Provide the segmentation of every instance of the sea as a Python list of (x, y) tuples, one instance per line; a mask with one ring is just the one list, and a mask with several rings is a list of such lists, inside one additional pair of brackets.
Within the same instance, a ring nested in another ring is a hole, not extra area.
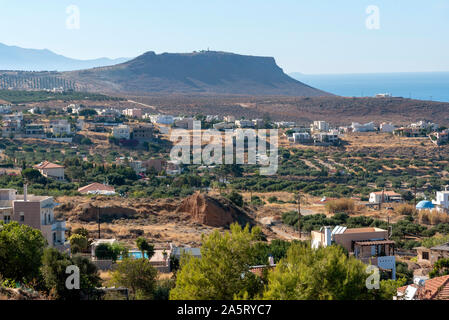
[(311, 86), (337, 95), (349, 97), (370, 97), (379, 94), (388, 93), (395, 97), (399, 97), (423, 100), (449, 102), (449, 72), (419, 72), (417, 73), (381, 73), (359, 74), (316, 74), (312, 75), (296, 73), (291, 74), (292, 77)]

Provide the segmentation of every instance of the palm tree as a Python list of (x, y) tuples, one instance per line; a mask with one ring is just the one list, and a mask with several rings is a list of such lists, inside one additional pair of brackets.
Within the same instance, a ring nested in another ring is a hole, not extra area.
[(136, 244), (138, 248), (142, 254), (142, 258), (145, 258), (145, 252), (147, 253), (148, 259), (149, 261), (155, 252), (154, 251), (154, 247), (153, 245), (148, 243), (146, 239), (142, 237), (140, 237), (136, 240)]

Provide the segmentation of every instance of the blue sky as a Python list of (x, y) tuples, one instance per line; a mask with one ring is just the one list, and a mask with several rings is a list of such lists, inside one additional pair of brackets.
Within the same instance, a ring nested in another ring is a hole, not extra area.
[[(449, 0), (388, 0), (382, 1), (368, 0), (239, 0), (131, 0), (125, 1), (107, 0), (13, 0), (0, 0), (0, 43), (30, 48), (45, 48), (70, 57), (84, 59), (103, 57), (133, 57), (147, 51), (164, 52), (188, 52), (205, 49), (274, 57), (285, 72), (322, 73), (418, 72), (423, 71), (449, 71)], [(80, 9), (80, 29), (70, 30), (66, 28), (66, 8), (73, 4)], [(366, 28), (365, 21), (369, 15), (365, 11), (368, 5), (378, 6), (380, 15), (380, 29), (370, 30)]]

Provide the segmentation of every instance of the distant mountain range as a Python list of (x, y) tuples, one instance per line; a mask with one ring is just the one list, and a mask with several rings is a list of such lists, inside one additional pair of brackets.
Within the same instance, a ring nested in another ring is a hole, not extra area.
[(37, 49), (27, 49), (15, 46), (10, 46), (0, 43), (0, 70), (40, 71), (67, 71), (114, 65), (130, 60), (130, 58), (119, 58), (117, 59), (101, 58), (89, 60), (79, 60), (66, 57), (55, 53), (46, 49), (41, 50)]
[(315, 96), (330, 96), (326, 92), (313, 88), (286, 75), (272, 57), (245, 56), (231, 53), (211, 51), (203, 51), (190, 53), (170, 53), (156, 54), (152, 52), (148, 52), (134, 59), (124, 63), (112, 66), (62, 73), (65, 79), (76, 83), (87, 91), (131, 93), (135, 94), (160, 93), (213, 94), (260, 95)]

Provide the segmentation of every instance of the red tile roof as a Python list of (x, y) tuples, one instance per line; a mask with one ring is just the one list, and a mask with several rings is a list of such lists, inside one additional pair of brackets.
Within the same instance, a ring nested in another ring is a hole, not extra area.
[(52, 163), (48, 161), (45, 161), (33, 166), (33, 168), (38, 169), (48, 169), (59, 168), (63, 168), (65, 167), (54, 163)]
[(78, 189), (78, 192), (83, 193), (87, 193), (90, 191), (99, 191), (97, 190), (104, 191), (115, 191), (114, 187), (113, 186), (105, 185), (100, 183), (96, 183), (96, 182), (83, 187), (82, 187)]
[(401, 196), (401, 195), (393, 191), (381, 191), (377, 192), (372, 192), (377, 195), (381, 195), (384, 194), (386, 196)]
[[(419, 287), (415, 284), (409, 285), (413, 287), (418, 288), (417, 297), (420, 300), (449, 300), (449, 275), (438, 277), (432, 279), (426, 280), (423, 287)], [(404, 294), (408, 286), (404, 286), (397, 289), (397, 291)]]

